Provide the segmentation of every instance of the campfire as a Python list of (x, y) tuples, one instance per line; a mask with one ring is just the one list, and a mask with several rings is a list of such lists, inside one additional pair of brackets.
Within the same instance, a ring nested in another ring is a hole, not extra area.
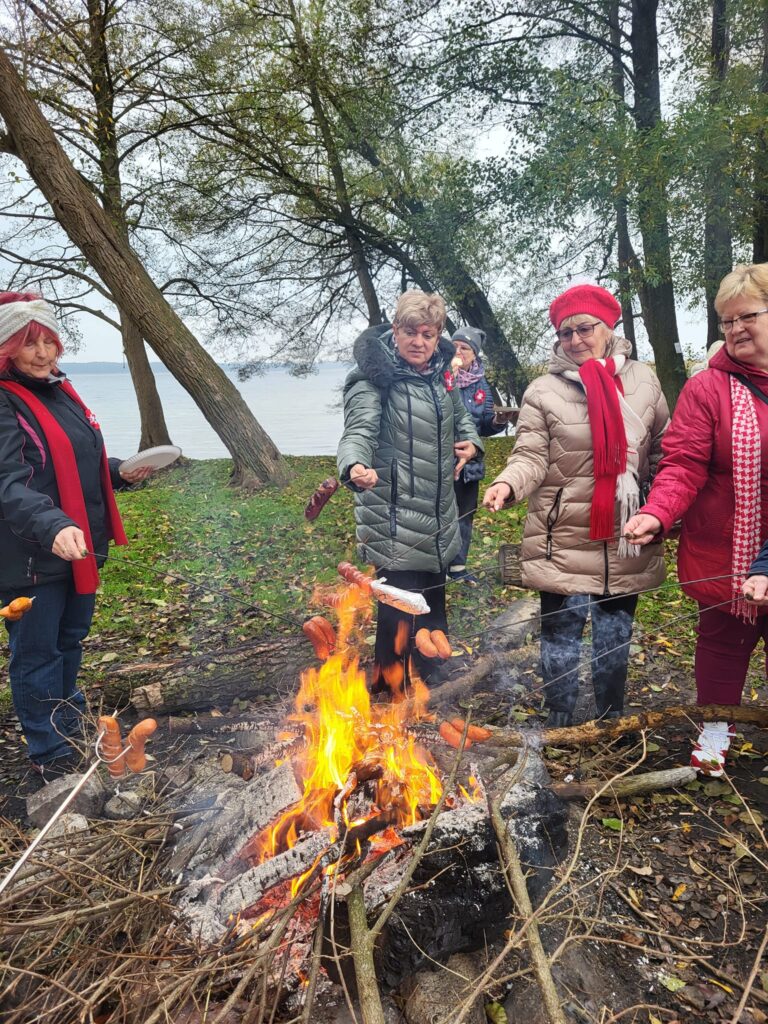
[[(339, 594), (317, 596), (337, 609), (338, 635), (318, 630), (316, 648), (323, 663), (303, 672), (293, 709), (269, 746), (255, 756), (245, 755), (239, 774), (217, 775), (215, 805), (201, 815), (199, 827), (181, 836), (173, 863), (187, 883), (179, 905), (203, 939), (226, 944), (247, 940), (254, 928), (263, 931), (275, 913), (300, 896), (305, 900), (290, 939), (297, 963), (310, 954), (315, 928), (327, 911), (329, 890), (356, 873), (364, 875), (363, 890), (367, 913), (377, 914), (405, 876), (429, 821), (432, 831), (408, 890), (398, 897), (398, 913), (391, 917), (378, 945), (377, 968), (386, 984), (394, 986), (424, 962), (483, 945), (495, 928), (501, 928), (509, 906), (487, 805), (476, 770), (461, 768), (464, 785), (448, 782), (429, 746), (442, 751), (444, 766), (457, 756), (439, 737), (426, 686), (400, 662), (387, 675), (391, 699), (380, 703), (373, 701), (357, 651), (370, 614), (371, 596), (362, 587), (348, 586)], [(526, 842), (538, 848), (531, 861), (552, 864), (552, 837), (564, 826), (549, 819), (537, 832), (537, 810), (526, 805)], [(337, 935), (346, 927), (338, 901), (335, 916)]]

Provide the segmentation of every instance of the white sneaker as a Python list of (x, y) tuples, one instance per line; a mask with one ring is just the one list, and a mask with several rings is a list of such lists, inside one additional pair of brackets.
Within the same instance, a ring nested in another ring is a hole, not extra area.
[(726, 756), (735, 733), (735, 727), (732, 723), (720, 722), (704, 723), (691, 754), (691, 766), (695, 768), (702, 774), (717, 778), (723, 775)]

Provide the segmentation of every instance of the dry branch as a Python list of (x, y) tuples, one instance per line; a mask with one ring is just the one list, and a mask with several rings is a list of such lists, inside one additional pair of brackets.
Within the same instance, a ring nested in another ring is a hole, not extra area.
[(686, 766), (632, 776), (612, 782), (606, 790), (604, 780), (595, 779), (569, 783), (554, 783), (549, 787), (554, 794), (563, 800), (592, 799), (598, 791), (602, 791), (600, 796), (620, 798), (671, 788), (677, 788), (695, 780), (697, 776), (696, 769)]
[(561, 1007), (559, 998), (552, 976), (549, 961), (545, 952), (529, 895), (525, 877), (516, 848), (500, 810), (499, 800), (490, 802), (490, 815), (519, 914), (524, 923), (526, 938), (538, 984), (542, 993), (545, 1008), (551, 1024), (567, 1024)]
[[(700, 706), (672, 706), (659, 711), (644, 712), (606, 721), (593, 721), (567, 728), (541, 730), (538, 735), (543, 744), (553, 746), (578, 746), (618, 738), (628, 733), (658, 729), (674, 722), (729, 721), (741, 724), (752, 724), (764, 728), (768, 727), (768, 707), (716, 705)], [(493, 734), (486, 744), (500, 746), (522, 746), (531, 739), (531, 730), (493, 730)]]

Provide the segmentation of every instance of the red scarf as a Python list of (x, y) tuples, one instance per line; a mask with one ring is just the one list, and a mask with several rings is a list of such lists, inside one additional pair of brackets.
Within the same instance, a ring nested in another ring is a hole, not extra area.
[(613, 537), (617, 478), (627, 470), (627, 439), (618, 394), (624, 392), (619, 378), (615, 376), (615, 364), (613, 358), (607, 358), (604, 366), (597, 359), (590, 359), (579, 367), (579, 375), (585, 389), (593, 446), (594, 489), (590, 521), (590, 539), (601, 540)]
[[(14, 394), (25, 404), (40, 426), (51, 455), (62, 511), (83, 531), (88, 551), (94, 550), (74, 449), (64, 429), (41, 401), (22, 384), (0, 379), (0, 387)], [(118, 545), (126, 544), (127, 540), (114, 496), (106, 450), (102, 447), (101, 470), (101, 483), (107, 513), (108, 535)], [(99, 575), (95, 557), (90, 553), (86, 558), (72, 562), (75, 588), (78, 594), (94, 594), (99, 584)], [(61, 381), (58, 385), (83, 411), (89, 423), (96, 429), (94, 418), (68, 381)]]

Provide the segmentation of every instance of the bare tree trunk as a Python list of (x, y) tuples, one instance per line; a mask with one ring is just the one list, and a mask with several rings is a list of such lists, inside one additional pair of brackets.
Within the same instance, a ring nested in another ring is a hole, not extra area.
[[(764, 123), (755, 134), (753, 141), (755, 180), (753, 241), (753, 263), (768, 262), (768, 127)], [(759, 91), (762, 97), (768, 96), (768, 0), (762, 0), (762, 30), (763, 40), (762, 61), (759, 84)]]
[[(622, 333), (632, 346), (631, 357), (637, 359), (636, 336), (632, 303), (634, 291), (632, 276), (634, 253), (630, 238), (628, 213), (629, 203), (626, 191), (619, 181), (619, 194), (615, 202), (617, 237), (617, 250), (619, 297), (622, 313)], [(612, 59), (611, 79), (613, 91), (616, 98), (616, 108), (617, 118), (622, 122), (627, 117), (624, 76), (624, 69), (621, 57), (620, 9), (619, 0), (612, 0), (609, 10), (609, 17)]]
[(138, 329), (195, 401), (233, 457), (233, 482), (247, 486), (258, 486), (275, 479), (281, 471), (281, 457), (277, 448), (256, 420), (232, 382), (199, 343), (161, 294), (132, 250), (99, 205), (64, 152), (5, 51), (0, 48), (0, 111), (12, 144), (64, 230), (101, 277), (121, 307), (130, 309)]
[(678, 332), (672, 274), (666, 181), (657, 161), (651, 159), (655, 132), (661, 123), (661, 112), (657, 16), (658, 0), (632, 0), (631, 48), (634, 77), (634, 116), (641, 143), (649, 151), (641, 154), (639, 162), (639, 179), (638, 218), (644, 253), (644, 283), (640, 296), (645, 325), (655, 358), (656, 370), (671, 410), (687, 378)]
[[(102, 205), (121, 235), (129, 245), (129, 232), (123, 203), (119, 153), (115, 131), (114, 108), (114, 89), (107, 40), (108, 26), (115, 9), (108, 0), (87, 0), (89, 33), (85, 50), (91, 77), (91, 87), (96, 113), (95, 135), (99, 153), (99, 163), (102, 181)], [(141, 334), (126, 307), (119, 306), (123, 345), (139, 408), (141, 428), (140, 449), (162, 444), (170, 444), (170, 440), (154, 378)]]
[(165, 445), (171, 442), (155, 380), (140, 332), (130, 316), (121, 309), (120, 312), (123, 347), (136, 394), (140, 414), (141, 434), (139, 444), (139, 450), (159, 445)]
[(709, 95), (708, 99), (718, 128), (714, 134), (720, 142), (715, 141), (709, 150), (705, 175), (704, 275), (707, 316), (707, 350), (720, 336), (714, 301), (721, 280), (731, 269), (733, 260), (728, 178), (727, 172), (730, 147), (727, 143), (728, 129), (719, 116), (718, 109), (722, 99), (722, 85), (727, 72), (729, 49), (727, 14), (727, 0), (712, 0), (711, 62)]

